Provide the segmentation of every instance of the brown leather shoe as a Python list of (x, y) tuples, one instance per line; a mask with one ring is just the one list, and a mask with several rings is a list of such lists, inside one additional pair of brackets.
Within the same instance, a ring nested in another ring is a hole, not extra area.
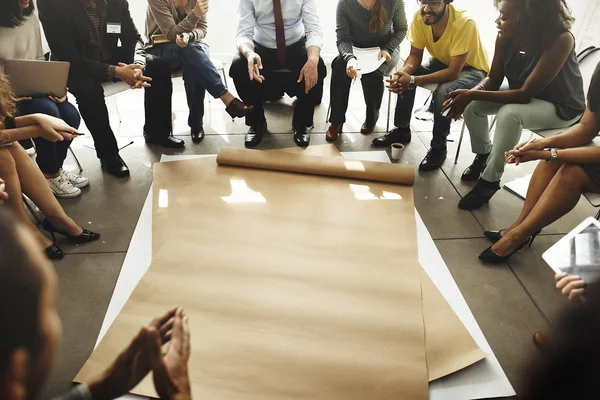
[(551, 341), (551, 337), (548, 333), (542, 332), (535, 332), (532, 338), (534, 343), (534, 344), (538, 350), (543, 351), (548, 348), (549, 345)]
[(326, 133), (326, 139), (328, 142), (332, 142), (336, 141), (339, 136), (342, 132), (343, 124), (336, 125), (334, 124), (330, 124), (329, 128)]
[(370, 127), (365, 123), (363, 123), (361, 127), (361, 134), (369, 134), (373, 133), (375, 126)]
[(254, 107), (250, 105), (245, 104), (240, 99), (234, 98), (226, 108), (226, 112), (233, 118), (240, 117), (244, 117), (253, 111)]

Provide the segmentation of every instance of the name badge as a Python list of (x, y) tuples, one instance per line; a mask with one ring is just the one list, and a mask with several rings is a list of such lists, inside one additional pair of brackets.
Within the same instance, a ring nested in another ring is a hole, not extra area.
[(111, 22), (107, 23), (107, 30), (106, 32), (110, 34), (121, 34), (121, 23), (109, 23)]

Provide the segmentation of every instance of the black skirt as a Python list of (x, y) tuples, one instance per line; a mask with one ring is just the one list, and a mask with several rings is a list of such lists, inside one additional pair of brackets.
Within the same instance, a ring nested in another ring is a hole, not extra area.
[(600, 187), (600, 164), (581, 164), (580, 166), (583, 170), (590, 178), (596, 185)]

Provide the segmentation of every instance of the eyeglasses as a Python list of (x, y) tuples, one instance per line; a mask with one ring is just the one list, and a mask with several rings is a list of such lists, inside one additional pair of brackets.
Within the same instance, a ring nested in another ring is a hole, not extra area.
[(432, 9), (436, 9), (440, 7), (442, 5), (443, 1), (437, 0), (417, 0), (418, 5), (423, 8), (427, 6), (428, 6)]

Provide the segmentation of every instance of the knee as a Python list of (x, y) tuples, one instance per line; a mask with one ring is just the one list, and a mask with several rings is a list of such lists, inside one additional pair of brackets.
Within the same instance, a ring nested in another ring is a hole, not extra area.
[(100, 98), (104, 99), (104, 90), (100, 81), (89, 78), (85, 78), (81, 79), (77, 79), (77, 81), (69, 82), (69, 89), (73, 94), (76, 98), (79, 104), (84, 103), (89, 101), (94, 102)]
[(232, 79), (238, 79), (247, 78), (248, 72), (248, 62), (242, 55), (238, 53), (234, 58), (231, 65), (230, 69), (229, 74)]
[(78, 130), (81, 120), (80, 115), (78, 111), (72, 104), (67, 101), (61, 105), (60, 115), (63, 120), (70, 126)]
[(336, 74), (346, 74), (346, 70), (347, 62), (344, 60), (339, 56), (338, 56), (333, 60), (332, 65), (332, 73)]
[(325, 64), (323, 59), (320, 56), (318, 66), (318, 79), (322, 81), (323, 80), (326, 78), (327, 74), (327, 68)]
[(582, 177), (585, 173), (582, 168), (578, 165), (574, 164), (563, 164), (559, 169), (556, 175), (556, 177), (563, 186), (572, 188), (577, 187), (581, 188), (582, 184)]
[(16, 171), (16, 164), (14, 159), (12, 155), (9, 151), (7, 147), (0, 147), (0, 178), (4, 178), (6, 176), (14, 174)]
[(52, 116), (57, 118), (61, 118), (61, 116), (57, 104), (49, 99), (45, 98), (38, 98), (31, 101), (34, 102), (34, 108), (35, 112), (43, 114)]
[(448, 98), (448, 94), (453, 90), (451, 86), (447, 83), (440, 83), (437, 87), (433, 93), (432, 102), (435, 110), (441, 110), (443, 104)]
[(522, 123), (521, 112), (522, 108), (517, 104), (507, 104), (502, 106), (496, 115), (498, 124), (507, 124), (505, 123), (521, 125)]

